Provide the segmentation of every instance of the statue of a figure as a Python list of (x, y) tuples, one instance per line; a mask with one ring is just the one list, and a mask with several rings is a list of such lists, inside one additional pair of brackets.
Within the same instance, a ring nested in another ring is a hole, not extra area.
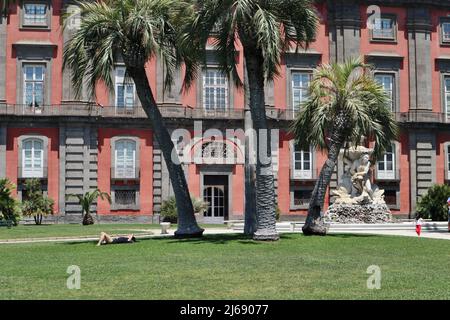
[(350, 169), (352, 185), (357, 191), (359, 195), (367, 195), (372, 199), (372, 189), (369, 172), (370, 167), (371, 163), (370, 161), (370, 157), (368, 153), (362, 153), (359, 159), (355, 160), (352, 164)]
[(377, 203), (384, 202), (383, 197), (384, 190), (379, 190), (377, 186), (371, 184), (370, 169), (372, 164), (370, 160), (370, 156), (374, 150), (372, 149), (361, 146), (351, 147), (343, 154), (344, 169), (344, 173), (341, 178), (342, 182), (337, 189), (332, 192), (333, 195), (337, 196), (336, 201), (339, 203)]

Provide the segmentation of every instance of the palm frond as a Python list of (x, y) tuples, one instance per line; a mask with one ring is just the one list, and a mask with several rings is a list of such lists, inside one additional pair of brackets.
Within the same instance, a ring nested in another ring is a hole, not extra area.
[(390, 109), (390, 101), (383, 89), (374, 79), (371, 70), (371, 66), (364, 63), (361, 58), (349, 60), (342, 64), (324, 65), (315, 70), (311, 84), (307, 101), (302, 105), (299, 113), (291, 128), (296, 138), (296, 142), (303, 148), (309, 148), (310, 145), (321, 150), (328, 150), (329, 146), (328, 135), (335, 127), (334, 119), (338, 113), (343, 113), (347, 120), (344, 128), (340, 128), (345, 134), (346, 144), (358, 145), (363, 136), (375, 142), (373, 157), (378, 158), (392, 142), (398, 137), (399, 129), (394, 116)]

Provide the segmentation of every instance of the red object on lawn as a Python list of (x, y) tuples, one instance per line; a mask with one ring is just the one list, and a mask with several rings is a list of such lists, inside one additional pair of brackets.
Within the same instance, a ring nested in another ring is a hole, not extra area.
[(416, 232), (418, 235), (419, 237), (421, 233), (421, 227), (423, 226), (420, 225), (416, 225)]

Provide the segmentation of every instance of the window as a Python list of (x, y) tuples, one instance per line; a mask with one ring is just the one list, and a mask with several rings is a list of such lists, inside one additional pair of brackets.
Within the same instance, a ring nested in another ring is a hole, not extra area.
[(447, 180), (450, 180), (450, 144), (448, 145), (447, 146)]
[(444, 93), (445, 109), (445, 113), (447, 118), (450, 118), (450, 76), (446, 76), (444, 79)]
[(136, 205), (136, 193), (137, 193), (135, 189), (131, 189), (127, 190), (128, 189), (125, 189), (121, 190), (115, 190), (115, 204), (119, 206), (132, 206)]
[(34, 107), (41, 107), (44, 103), (44, 91), (45, 69), (45, 65), (24, 65), (24, 102), (27, 106)]
[(292, 99), (292, 108), (295, 114), (300, 108), (301, 104), (307, 100), (308, 96), (309, 86), (311, 79), (311, 72), (305, 72), (293, 71), (291, 75)]
[(384, 191), (384, 199), (387, 205), (392, 206), (396, 206), (397, 204), (397, 194), (396, 190), (392, 190), (386, 189)]
[(380, 160), (378, 161), (377, 176), (378, 179), (395, 179), (395, 147), (396, 146), (392, 145), (391, 146), (387, 148), (384, 154)]
[(120, 140), (115, 143), (115, 178), (132, 179), (136, 178), (136, 142), (131, 140)]
[(203, 108), (208, 111), (225, 111), (228, 106), (228, 82), (226, 76), (217, 69), (209, 68), (204, 71), (203, 77)]
[(23, 9), (23, 25), (26, 26), (47, 26), (47, 5), (45, 4), (39, 3), (25, 3)]
[(312, 154), (311, 150), (308, 151), (302, 150), (297, 146), (295, 145), (293, 155), (293, 168), (294, 166), (293, 174), (293, 178), (300, 179), (312, 179)]
[(135, 104), (135, 87), (134, 83), (130, 82), (132, 80), (125, 79), (126, 67), (116, 67), (115, 78), (115, 103), (116, 107), (121, 108), (133, 108)]
[(44, 158), (43, 141), (39, 139), (28, 139), (23, 142), (22, 147), (22, 178), (39, 178), (44, 176), (44, 172), (43, 168)]
[(295, 189), (293, 192), (293, 203), (294, 207), (303, 206), (308, 205), (311, 197), (312, 191), (312, 189)]
[(395, 40), (396, 38), (396, 22), (395, 18), (391, 17), (381, 17), (383, 18), (378, 18), (374, 19), (374, 22), (372, 32), (372, 39), (379, 40)]
[(390, 105), (391, 111), (395, 112), (394, 97), (394, 75), (392, 74), (376, 74), (375, 76), (375, 80), (382, 86), (385, 92), (386, 92), (390, 99)]
[(446, 21), (441, 23), (442, 43), (450, 43), (450, 21)]

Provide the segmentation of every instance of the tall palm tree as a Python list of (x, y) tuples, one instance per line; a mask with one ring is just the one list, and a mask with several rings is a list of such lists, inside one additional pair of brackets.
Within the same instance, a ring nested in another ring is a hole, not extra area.
[(93, 203), (99, 198), (103, 200), (107, 200), (111, 204), (111, 199), (109, 194), (98, 189), (93, 190), (85, 192), (83, 195), (79, 194), (71, 194), (66, 197), (76, 197), (82, 209), (82, 218), (83, 216), (82, 223), (84, 225), (90, 225), (94, 224), (94, 220), (91, 214), (90, 209)]
[(312, 147), (327, 152), (328, 158), (323, 165), (311, 197), (306, 221), (302, 231), (306, 235), (326, 235), (326, 229), (324, 225), (322, 209), (327, 188), (330, 182), (331, 176), (337, 162), (340, 150), (350, 144), (358, 145), (363, 136), (375, 142), (373, 157), (378, 158), (397, 136), (399, 130), (393, 114), (390, 109), (390, 100), (382, 86), (375, 81), (371, 67), (363, 62), (361, 58), (353, 58), (341, 64), (325, 64), (315, 70), (310, 86), (308, 99), (301, 107), (297, 118), (293, 124), (292, 130), (300, 148), (308, 149)]
[[(211, 37), (214, 41), (214, 45), (220, 67), (225, 74), (232, 78), (237, 86), (242, 86), (242, 81), (237, 73), (236, 57), (238, 40), (242, 44), (246, 67), (246, 76), (248, 80), (249, 104), (253, 126), (257, 133), (256, 162), (256, 208), (257, 226), (252, 238), (256, 240), (277, 240), (279, 236), (275, 228), (276, 220), (274, 181), (271, 159), (270, 135), (266, 118), (264, 94), (264, 81), (271, 81), (278, 73), (282, 55), (285, 51), (293, 47), (306, 46), (315, 38), (318, 19), (311, 0), (194, 0), (194, 19), (188, 26), (183, 41), (188, 44), (190, 49), (198, 49), (197, 62), (203, 62), (206, 44)], [(195, 75), (198, 65), (191, 61), (186, 66), (186, 82), (188, 86), (193, 77), (191, 73)]]
[(95, 96), (95, 86), (100, 79), (112, 92), (113, 88), (112, 73), (116, 54), (120, 54), (126, 67), (126, 81), (131, 78), (134, 82), (139, 99), (145, 112), (150, 120), (156, 138), (161, 148), (165, 160), (176, 199), (178, 211), (178, 229), (174, 235), (178, 237), (188, 237), (201, 236), (204, 230), (197, 225), (188, 188), (183, 170), (176, 153), (172, 156), (174, 145), (157, 105), (146, 74), (145, 65), (150, 59), (158, 57), (162, 60), (165, 66), (165, 89), (173, 83), (173, 73), (175, 69), (181, 62), (181, 58), (177, 49), (177, 29), (176, 25), (177, 17), (183, 15), (184, 6), (181, 1), (173, 0), (105, 0), (96, 2), (80, 2), (81, 25), (66, 45), (64, 52), (64, 66), (72, 69), (72, 82), (79, 95), (84, 84), (87, 84), (87, 88), (91, 96)]

